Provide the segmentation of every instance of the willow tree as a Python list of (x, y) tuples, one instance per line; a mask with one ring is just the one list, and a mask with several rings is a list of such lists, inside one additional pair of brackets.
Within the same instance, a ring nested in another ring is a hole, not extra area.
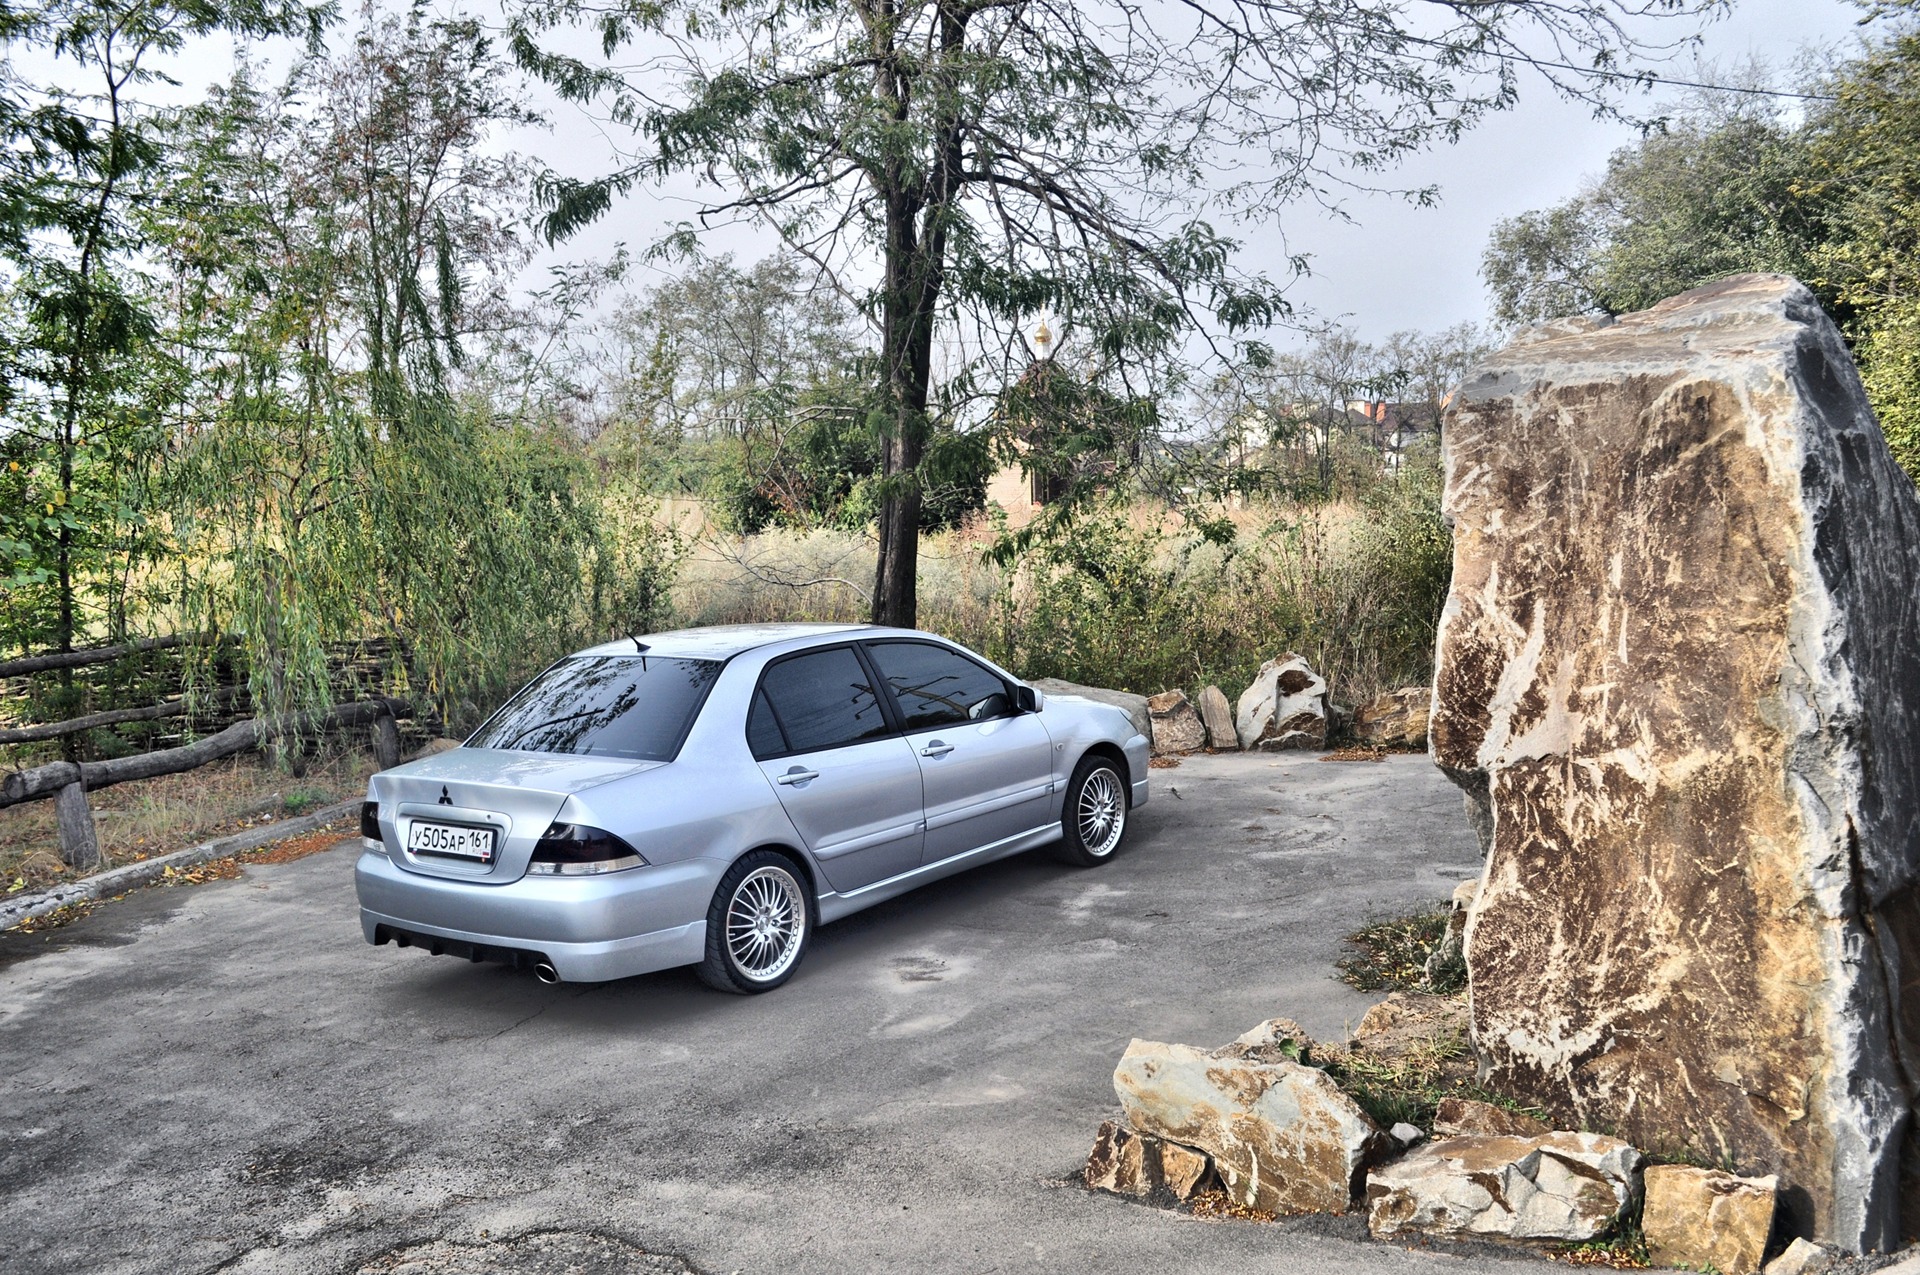
[(263, 90), (245, 73), (187, 120), (180, 134), (173, 203), (195, 211), (155, 231), (156, 253), (176, 308), (167, 327), (190, 385), (165, 464), (184, 615), (197, 627), (242, 635), (256, 708), (277, 715), (329, 702), (328, 647), (344, 639), (388, 637), (397, 681), (456, 715), (577, 640), (583, 627), (617, 621), (611, 595), (636, 581), (609, 579), (612, 560), (578, 442), (542, 425), (535, 409), (506, 411), (469, 372), (470, 348), (520, 322), (510, 282), (527, 258), (531, 186), (519, 161), (497, 148), (500, 129), (525, 118), (515, 77), (474, 21), (431, 18), (420, 4), (404, 14), (371, 18), (345, 49), (298, 64), (278, 89)]
[[(691, 176), (717, 192), (672, 242), (683, 247), (729, 217), (761, 221), (861, 301), (878, 328), (886, 475), (873, 618), (893, 624), (914, 621), (919, 465), (936, 413), (950, 413), (993, 363), (1023, 363), (1017, 329), (1043, 312), (1057, 316), (1110, 378), (1198, 345), (1226, 357), (1261, 358), (1260, 330), (1289, 315), (1283, 284), (1236, 267), (1238, 225), (1272, 233), (1275, 209), (1375, 181), (1401, 157), (1513, 104), (1523, 62), (1569, 93), (1604, 98), (1628, 59), (1648, 54), (1641, 18), (1703, 16), (1725, 0), (1210, 0), (1140, 4), (1122, 0), (544, 0), (525, 4), (512, 30), (517, 56), (571, 99), (597, 102), (638, 135), (632, 156), (598, 178), (550, 180), (548, 233), (560, 237), (601, 215), (634, 186)], [(596, 31), (605, 61), (570, 56), (541, 42), (563, 24)]]

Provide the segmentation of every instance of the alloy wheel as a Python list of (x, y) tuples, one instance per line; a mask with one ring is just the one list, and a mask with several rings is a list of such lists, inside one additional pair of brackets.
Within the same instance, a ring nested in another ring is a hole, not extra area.
[(1087, 853), (1095, 857), (1104, 857), (1116, 848), (1124, 830), (1126, 815), (1126, 800), (1116, 775), (1111, 769), (1102, 766), (1088, 773), (1079, 793), (1076, 811), (1076, 828)]
[(798, 958), (804, 941), (808, 909), (798, 881), (784, 868), (764, 865), (742, 878), (728, 903), (726, 939), (728, 954), (741, 976), (754, 982), (768, 982), (782, 977)]

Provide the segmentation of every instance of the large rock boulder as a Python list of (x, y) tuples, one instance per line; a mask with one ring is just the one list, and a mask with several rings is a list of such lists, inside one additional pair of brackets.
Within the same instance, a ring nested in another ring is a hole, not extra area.
[(1134, 1132), (1110, 1120), (1101, 1125), (1084, 1170), (1084, 1179), (1089, 1188), (1167, 1202), (1185, 1202), (1212, 1182), (1208, 1157), (1190, 1148)]
[(1090, 700), (1118, 707), (1126, 712), (1136, 731), (1151, 741), (1153, 737), (1151, 717), (1147, 697), (1123, 691), (1081, 685), (1054, 678), (1029, 679), (1029, 684), (1049, 697), (1070, 697)]
[(1240, 746), (1231, 706), (1218, 686), (1210, 685), (1201, 690), (1197, 703), (1208, 737), (1208, 746), (1217, 750), (1237, 750)]
[(1446, 420), (1444, 510), (1453, 527), (1456, 560), (1438, 640), (1432, 754), (1478, 806), (1491, 857), (1465, 931), (1475, 1040), (1489, 1083), (1570, 1123), (1591, 1121), (1644, 1145), (1724, 1156), (1743, 1172), (1780, 1174), (1785, 1228), (1862, 1251), (1898, 1242), (1898, 1160), (1911, 1102), (1898, 1060), (1920, 1058), (1920, 704), (1920, 498), (1892, 460), (1838, 333), (1803, 286), (1780, 276), (1736, 276), (1611, 323), (1567, 323), (1511, 346), (1467, 376)]
[(1344, 1211), (1351, 1205), (1366, 1164), (1388, 1152), (1392, 1142), (1325, 1072), (1280, 1056), (1267, 1061), (1228, 1057), (1188, 1046), (1133, 1040), (1115, 1071), (1114, 1086), (1133, 1130), (1207, 1152), (1228, 1194), (1239, 1204), (1273, 1213)]
[(1678, 1165), (1658, 1165), (1645, 1168), (1642, 1229), (1651, 1260), (1661, 1265), (1696, 1270), (1712, 1269), (1723, 1275), (1753, 1275), (1761, 1269), (1774, 1218), (1777, 1178), (1749, 1179), (1717, 1170)]
[(1148, 698), (1147, 704), (1152, 725), (1152, 751), (1154, 755), (1182, 754), (1199, 751), (1206, 746), (1207, 739), (1205, 727), (1198, 712), (1181, 690), (1170, 690)]
[(1265, 662), (1238, 702), (1236, 713), (1236, 735), (1242, 748), (1273, 750), (1300, 748), (1325, 748), (1327, 736), (1327, 684), (1299, 655), (1288, 653)]
[(1356, 742), (1367, 746), (1426, 750), (1430, 716), (1431, 694), (1429, 687), (1415, 686), (1384, 693), (1371, 702), (1356, 709), (1352, 717), (1351, 734)]
[(1530, 1138), (1486, 1136), (1450, 1137), (1415, 1148), (1401, 1159), (1369, 1172), (1366, 1185), (1369, 1229), (1378, 1238), (1417, 1234), (1525, 1241), (1583, 1241), (1595, 1238), (1611, 1226), (1636, 1195), (1640, 1154), (1629, 1144), (1597, 1134), (1558, 1132)]

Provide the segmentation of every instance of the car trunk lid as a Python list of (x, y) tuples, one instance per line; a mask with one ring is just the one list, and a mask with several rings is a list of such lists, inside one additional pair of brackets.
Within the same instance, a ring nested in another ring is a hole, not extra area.
[[(574, 755), (458, 748), (375, 775), (371, 783), (390, 857), (404, 870), (430, 876), (470, 880), (480, 884), (505, 884), (523, 877), (539, 837), (555, 819), (569, 795), (657, 767), (665, 763)], [(479, 855), (469, 832), (492, 833), (485, 858)]]

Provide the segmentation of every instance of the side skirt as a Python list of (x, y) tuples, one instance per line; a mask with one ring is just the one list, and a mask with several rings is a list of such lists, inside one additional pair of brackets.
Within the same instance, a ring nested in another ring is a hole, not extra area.
[(1061, 838), (1059, 823), (1050, 824), (917, 868), (845, 893), (827, 892), (820, 895), (818, 901), (820, 921), (824, 924), (908, 892), (924, 884), (1050, 843)]

